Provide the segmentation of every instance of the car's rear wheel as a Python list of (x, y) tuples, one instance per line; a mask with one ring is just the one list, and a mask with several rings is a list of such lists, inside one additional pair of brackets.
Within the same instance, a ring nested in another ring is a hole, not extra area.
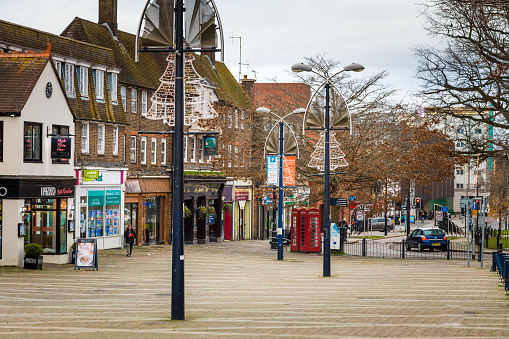
[(418, 245), (418, 251), (420, 252), (424, 251), (424, 249), (420, 243)]
[(442, 246), (441, 249), (441, 251), (445, 252), (447, 250), (446, 246)]
[(411, 247), (409, 243), (407, 243), (406, 246), (406, 250), (409, 251), (411, 250)]

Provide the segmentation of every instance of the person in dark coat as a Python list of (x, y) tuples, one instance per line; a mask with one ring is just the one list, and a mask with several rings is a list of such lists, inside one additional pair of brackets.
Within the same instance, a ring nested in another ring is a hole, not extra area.
[(127, 250), (126, 256), (131, 256), (132, 254), (132, 249), (134, 242), (136, 238), (136, 233), (131, 224), (130, 223), (124, 233), (124, 237), (126, 241), (126, 252)]

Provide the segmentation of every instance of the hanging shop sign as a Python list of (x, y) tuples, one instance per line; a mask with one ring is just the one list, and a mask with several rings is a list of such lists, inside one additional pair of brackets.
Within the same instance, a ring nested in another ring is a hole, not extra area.
[(58, 137), (52, 137), (51, 140), (51, 158), (54, 159), (70, 159), (71, 157), (71, 140), (70, 138)]
[(215, 136), (206, 136), (205, 138), (205, 142), (204, 155), (208, 156), (211, 155), (216, 155), (218, 154), (217, 137)]
[(267, 156), (267, 185), (273, 185), (277, 186), (279, 184), (278, 179), (279, 161), (278, 156)]
[(76, 241), (76, 257), (74, 269), (88, 268), (92, 268), (92, 270), (98, 270), (97, 249), (97, 243), (96, 239), (78, 238)]
[(283, 166), (283, 186), (295, 186), (295, 182), (296, 162), (296, 157), (294, 156), (286, 156), (284, 157)]

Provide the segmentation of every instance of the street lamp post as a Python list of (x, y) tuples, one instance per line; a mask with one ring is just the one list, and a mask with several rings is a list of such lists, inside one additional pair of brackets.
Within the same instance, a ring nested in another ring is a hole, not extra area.
[(177, 0), (175, 11), (176, 52), (175, 77), (175, 115), (173, 165), (173, 183), (172, 192), (173, 196), (172, 213), (172, 283), (171, 316), (171, 320), (185, 320), (184, 292), (184, 213), (183, 209), (184, 199), (184, 183), (183, 144), (184, 122), (184, 87), (183, 74), (184, 76), (183, 29), (184, 9), (183, 0)]
[[(324, 216), (323, 220), (324, 238), (323, 257), (324, 255), (323, 266), (323, 277), (330, 277), (331, 273), (330, 272), (330, 128), (330, 87), (335, 76), (345, 71), (350, 71), (359, 72), (365, 70), (363, 65), (355, 63), (345, 66), (343, 69), (331, 76), (325, 76), (313, 70), (311, 66), (301, 63), (296, 63), (291, 68), (293, 72), (311, 72), (324, 79), (324, 83), (320, 84), (320, 89), (325, 83), (325, 120), (323, 128), (325, 132), (324, 159)], [(351, 120), (350, 122), (350, 130), (351, 128)]]
[[(306, 111), (303, 109), (299, 109), (295, 110), (291, 113), (281, 117), (265, 107), (261, 107), (255, 110), (259, 113), (271, 114), (278, 118), (279, 128), (279, 149), (278, 156), (279, 160), (278, 177), (278, 221), (277, 236), (278, 242), (277, 251), (278, 255), (277, 256), (278, 260), (283, 260), (283, 208), (284, 210), (283, 201), (284, 197), (283, 186), (283, 172), (284, 150), (284, 127), (285, 123), (284, 119), (288, 116), (292, 114), (304, 113)], [(269, 132), (269, 137), (273, 129)], [(290, 130), (289, 124), (287, 125)]]

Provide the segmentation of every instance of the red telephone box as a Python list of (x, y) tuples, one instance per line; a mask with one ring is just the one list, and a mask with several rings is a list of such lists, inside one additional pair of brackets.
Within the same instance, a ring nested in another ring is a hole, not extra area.
[(307, 246), (308, 242), (307, 238), (308, 238), (306, 229), (308, 209), (302, 209), (299, 213), (299, 217), (300, 221), (299, 225), (300, 227), (298, 231), (299, 233), (298, 237), (299, 245), (299, 251), (302, 252), (307, 252)]
[(290, 250), (293, 251), (298, 252), (300, 247), (301, 224), (301, 220), (300, 216), (302, 209), (298, 208), (294, 208), (292, 211), (291, 218), (291, 245)]
[(321, 213), (319, 209), (310, 209), (307, 214), (306, 232), (308, 236), (308, 241), (307, 252), (321, 252)]

